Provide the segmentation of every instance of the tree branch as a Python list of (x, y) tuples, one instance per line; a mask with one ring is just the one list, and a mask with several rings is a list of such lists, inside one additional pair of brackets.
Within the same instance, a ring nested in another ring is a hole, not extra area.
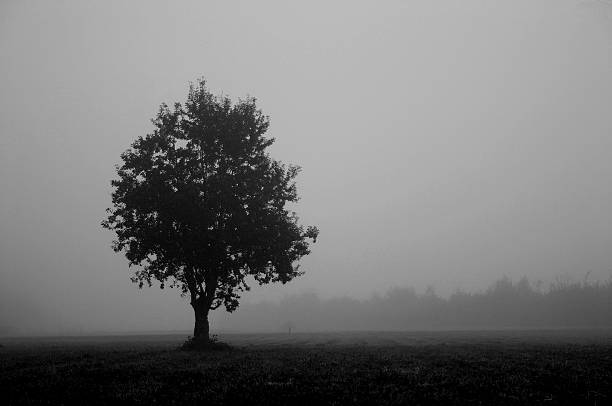
[(198, 285), (195, 280), (195, 276), (190, 268), (185, 267), (183, 270), (184, 277), (187, 284), (190, 295), (192, 305), (195, 305), (196, 301), (197, 301)]

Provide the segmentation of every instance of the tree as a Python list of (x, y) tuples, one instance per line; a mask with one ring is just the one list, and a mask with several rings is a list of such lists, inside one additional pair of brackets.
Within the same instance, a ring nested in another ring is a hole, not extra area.
[(238, 307), (241, 292), (249, 290), (248, 277), (260, 284), (275, 282), (285, 283), (302, 274), (296, 261), (310, 253), (309, 244), (316, 241), (318, 228), (299, 226), (296, 214), (286, 208), (287, 204), (298, 200), (295, 178), (300, 170), (298, 166), (286, 165), (269, 157), (267, 149), (275, 140), (264, 136), (269, 126), (269, 119), (256, 106), (256, 98), (249, 98), (233, 103), (225, 96), (215, 96), (208, 91), (204, 80), (200, 79), (195, 85), (191, 83), (185, 104), (176, 103), (172, 109), (163, 103), (153, 121), (154, 132), (139, 138), (121, 156), (123, 163), (116, 168), (118, 179), (112, 180), (112, 205), (102, 226), (116, 232), (113, 250), (124, 253), (130, 265), (138, 266), (131, 279), (141, 288), (157, 280), (161, 286), (179, 287), (183, 296), (188, 295), (195, 314), (194, 340), (208, 340), (209, 330), (208, 311), (224, 306), (229, 313)]

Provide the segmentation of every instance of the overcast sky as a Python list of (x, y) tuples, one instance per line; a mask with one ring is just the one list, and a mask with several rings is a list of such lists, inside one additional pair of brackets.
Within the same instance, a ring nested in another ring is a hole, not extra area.
[(270, 135), (278, 139), (271, 152), (274, 158), (304, 167), (297, 184), (302, 199), (295, 208), (304, 224), (318, 225), (322, 234), (311, 255), (301, 262), (306, 275), (285, 286), (254, 289), (246, 298), (247, 302), (314, 290), (324, 297), (345, 295), (362, 298), (395, 286), (436, 287), (439, 292), (481, 289), (502, 276), (549, 281), (558, 276), (582, 279), (587, 271), (600, 280), (611, 276), (612, 260), (612, 2), (592, 0), (483, 0), (425, 1), (173, 2), (1, 1), (0, 6), (0, 327), (29, 332), (192, 328), (192, 311), (176, 291), (140, 290), (130, 282), (126, 259), (109, 248), (113, 235), (99, 226), (110, 203), (110, 182), (120, 155), (136, 137), (147, 133), (160, 102), (184, 101), (189, 82), (204, 76), (213, 92), (233, 97), (255, 96), (271, 121)]

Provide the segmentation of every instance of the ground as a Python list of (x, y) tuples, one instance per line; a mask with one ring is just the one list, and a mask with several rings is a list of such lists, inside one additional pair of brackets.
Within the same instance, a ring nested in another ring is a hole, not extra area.
[(426, 332), (389, 332), (220, 335), (219, 339), (234, 346), (231, 351), (185, 352), (176, 349), (184, 339), (185, 335), (152, 335), (107, 337), (21, 338), (0, 338), (0, 388), (4, 405), (19, 404), (215, 404), (276, 405), (411, 404), (492, 404), (597, 405), (612, 404), (612, 330), (582, 331)]

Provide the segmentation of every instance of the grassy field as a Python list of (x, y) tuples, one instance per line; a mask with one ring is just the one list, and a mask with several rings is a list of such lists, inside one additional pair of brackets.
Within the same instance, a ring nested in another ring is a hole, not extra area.
[(598, 405), (612, 404), (612, 331), (593, 331), (410, 332), (394, 332), (267, 334), (226, 334), (218, 337), (233, 346), (233, 350), (192, 353), (175, 350), (186, 337), (182, 335), (151, 335), (129, 336), (0, 339), (0, 387), (4, 404), (258, 404), (274, 405), (293, 404), (481, 404), (485, 405), (522, 404), (575, 404)]

